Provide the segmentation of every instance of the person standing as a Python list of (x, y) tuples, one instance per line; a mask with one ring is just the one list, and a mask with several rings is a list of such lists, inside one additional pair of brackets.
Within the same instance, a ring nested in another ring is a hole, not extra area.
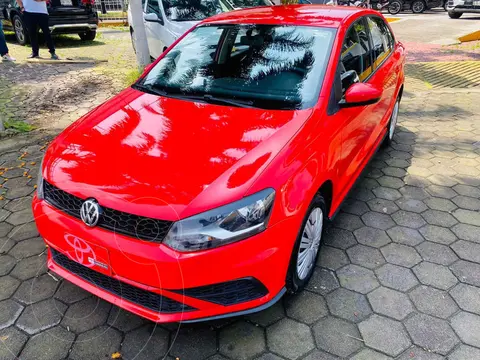
[(2, 23), (2, 19), (0, 19), (0, 56), (3, 62), (4, 61), (8, 61), (12, 62), (16, 60), (15, 59), (9, 55), (9, 50), (6, 43), (5, 37), (3, 31)]
[(28, 58), (39, 58), (38, 29), (39, 28), (41, 29), (50, 52), (52, 60), (58, 60), (58, 56), (56, 55), (54, 46), (49, 27), (49, 17), (46, 0), (17, 0), (17, 2), (23, 12), (25, 21), (28, 31), (32, 47), (32, 53)]

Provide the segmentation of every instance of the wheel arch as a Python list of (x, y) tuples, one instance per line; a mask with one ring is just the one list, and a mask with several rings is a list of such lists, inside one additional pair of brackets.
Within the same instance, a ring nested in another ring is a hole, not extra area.
[(327, 216), (329, 216), (332, 204), (333, 198), (333, 183), (331, 180), (327, 180), (322, 183), (322, 184), (316, 193), (321, 195), (324, 198), (327, 209)]

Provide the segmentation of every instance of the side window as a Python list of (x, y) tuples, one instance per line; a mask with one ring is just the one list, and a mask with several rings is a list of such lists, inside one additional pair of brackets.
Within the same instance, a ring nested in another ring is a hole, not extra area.
[(147, 13), (155, 13), (159, 15), (160, 17), (160, 12), (158, 0), (148, 0), (147, 7)]
[(364, 20), (360, 19), (350, 27), (346, 35), (342, 48), (340, 69), (341, 74), (345, 73), (353, 69), (357, 74), (360, 81), (363, 81), (371, 72), (371, 65), (370, 48), (368, 36), (366, 29)]
[(388, 28), (382, 19), (375, 17), (368, 17), (368, 24), (372, 40), (372, 55), (374, 62), (374, 68), (378, 68), (386, 57), (393, 51), (394, 44), (393, 40), (393, 36)]

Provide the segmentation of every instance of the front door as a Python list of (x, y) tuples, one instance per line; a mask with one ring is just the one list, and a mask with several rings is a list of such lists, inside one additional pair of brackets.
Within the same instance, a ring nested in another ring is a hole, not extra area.
[(147, 37), (147, 41), (149, 46), (150, 56), (156, 58), (162, 54), (164, 48), (167, 44), (166, 37), (165, 20), (160, 9), (159, 0), (147, 0), (145, 14), (156, 14), (158, 18), (158, 21), (148, 21), (144, 19), (145, 28)]

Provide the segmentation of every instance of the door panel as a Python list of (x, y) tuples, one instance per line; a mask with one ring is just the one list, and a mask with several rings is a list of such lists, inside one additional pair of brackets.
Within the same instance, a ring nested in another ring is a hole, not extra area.
[[(157, 58), (163, 51), (166, 33), (165, 25), (159, 22), (153, 22), (144, 20), (145, 28), (147, 36), (147, 40), (149, 48), (150, 54), (152, 57)], [(158, 18), (165, 20), (159, 6), (160, 5), (158, 0), (148, 0), (146, 7), (146, 14), (151, 13), (157, 14)]]

